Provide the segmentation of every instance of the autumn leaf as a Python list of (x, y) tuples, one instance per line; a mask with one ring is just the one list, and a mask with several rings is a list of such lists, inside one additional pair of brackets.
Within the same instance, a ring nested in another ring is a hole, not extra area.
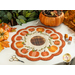
[(0, 53), (4, 48), (1, 43), (0, 41)]
[(16, 28), (11, 28), (11, 32), (16, 32)]
[(10, 42), (7, 41), (2, 41), (2, 46), (5, 47), (10, 47), (8, 43)]

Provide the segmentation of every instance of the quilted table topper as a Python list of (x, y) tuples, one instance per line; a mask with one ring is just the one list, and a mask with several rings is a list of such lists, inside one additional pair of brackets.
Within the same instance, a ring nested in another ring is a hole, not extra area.
[(62, 53), (63, 49), (63, 48), (65, 45), (65, 40), (64, 42), (62, 34), (51, 28), (46, 27), (42, 26), (38, 25), (40, 26), (29, 26), (25, 28), (21, 29), (14, 35), (13, 34), (11, 48), (16, 51), (16, 53), (18, 56), (26, 58), (32, 61), (42, 60), (46, 60), (44, 61), (52, 59), (53, 57)]

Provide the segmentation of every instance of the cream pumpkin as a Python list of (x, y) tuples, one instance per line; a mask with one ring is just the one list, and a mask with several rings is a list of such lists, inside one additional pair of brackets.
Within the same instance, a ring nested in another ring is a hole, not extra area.
[(41, 23), (47, 26), (58, 26), (63, 22), (64, 18), (64, 13), (62, 12), (60, 16), (54, 17), (50, 17), (43, 15), (42, 11), (39, 15), (39, 20), (40, 18)]

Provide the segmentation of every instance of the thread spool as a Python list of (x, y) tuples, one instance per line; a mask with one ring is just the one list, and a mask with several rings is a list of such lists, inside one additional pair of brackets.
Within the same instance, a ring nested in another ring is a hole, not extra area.
[(68, 34), (65, 34), (65, 40), (68, 41)]
[(72, 40), (72, 37), (70, 35), (68, 43), (70, 44)]

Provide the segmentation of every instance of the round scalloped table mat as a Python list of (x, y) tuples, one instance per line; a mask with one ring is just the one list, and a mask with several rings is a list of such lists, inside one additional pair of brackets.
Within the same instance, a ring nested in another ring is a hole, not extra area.
[(50, 28), (39, 25), (40, 26), (29, 26), (25, 28), (21, 29), (18, 31), (17, 32), (15, 35), (13, 35), (12, 39), (11, 37), (12, 41), (11, 48), (16, 51), (16, 53), (18, 56), (26, 58), (32, 61), (42, 60), (46, 60), (44, 61), (52, 59), (53, 57), (58, 55), (62, 53), (63, 49), (63, 48), (65, 45), (65, 40), (64, 42), (63, 37), (61, 33), (57, 32), (52, 28)]

